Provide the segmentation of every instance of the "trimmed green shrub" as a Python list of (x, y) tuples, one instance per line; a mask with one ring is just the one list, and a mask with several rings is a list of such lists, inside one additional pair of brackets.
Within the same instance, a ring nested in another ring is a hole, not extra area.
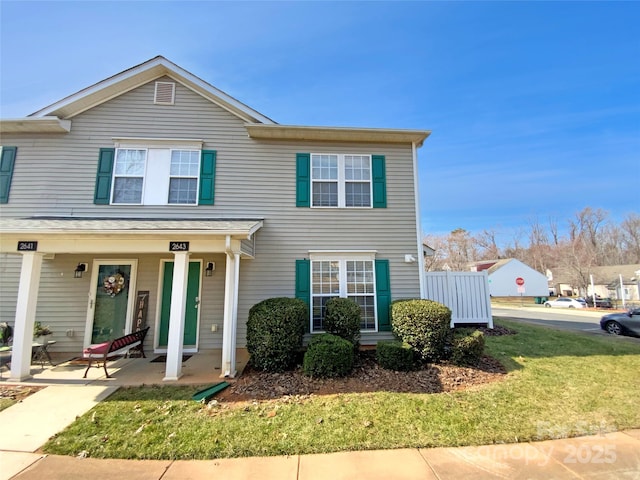
[(326, 311), (323, 323), (324, 330), (328, 333), (341, 337), (352, 343), (356, 348), (359, 346), (361, 317), (361, 309), (359, 305), (351, 299), (347, 298), (334, 297), (329, 299), (326, 303)]
[(451, 311), (445, 306), (432, 300), (402, 300), (391, 303), (391, 321), (393, 333), (401, 340), (411, 346), (420, 356), (423, 360), (436, 361), (445, 357), (446, 346), (450, 336)]
[(397, 340), (395, 341), (388, 341), (378, 342), (376, 349), (376, 359), (378, 364), (385, 369), (397, 371), (408, 371), (416, 369), (415, 353), (409, 345)]
[(320, 334), (312, 339), (305, 353), (303, 363), (303, 372), (307, 375), (313, 377), (340, 377), (349, 374), (353, 368), (355, 352), (352, 343), (340, 337), (329, 334)]
[(484, 352), (485, 342), (484, 335), (480, 330), (462, 329), (456, 329), (453, 338), (451, 354), (451, 361), (457, 365), (466, 365), (473, 366), (478, 364)]
[(302, 343), (306, 324), (308, 317), (308, 309), (306, 303), (300, 299), (286, 298), (270, 298), (255, 305), (250, 309), (247, 324), (247, 349), (250, 355), (250, 361), (255, 368), (272, 372), (281, 372), (294, 366), (302, 349)]

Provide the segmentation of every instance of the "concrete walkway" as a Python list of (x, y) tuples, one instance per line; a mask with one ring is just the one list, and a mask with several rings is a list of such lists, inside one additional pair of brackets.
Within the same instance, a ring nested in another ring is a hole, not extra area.
[(16, 479), (53, 480), (73, 479), (110, 480), (121, 478), (129, 480), (192, 480), (218, 478), (227, 480), (246, 479), (310, 480), (323, 479), (412, 479), (437, 480), (456, 479), (583, 479), (640, 480), (640, 429), (592, 436), (539, 442), (473, 447), (344, 452), (340, 453), (278, 457), (186, 461), (154, 460), (143, 461), (123, 460), (103, 460), (38, 454), (37, 449), (46, 441), (115, 390), (117, 386), (49, 386), (0, 413), (0, 423), (3, 433), (0, 439), (0, 480)]

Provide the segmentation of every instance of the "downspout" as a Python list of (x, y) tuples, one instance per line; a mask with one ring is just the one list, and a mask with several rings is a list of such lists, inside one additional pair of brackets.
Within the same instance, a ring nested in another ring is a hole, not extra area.
[(422, 234), (422, 229), (420, 207), (420, 200), (418, 174), (417, 149), (416, 142), (412, 142), (412, 152), (414, 179), (414, 194), (415, 200), (416, 222), (418, 257), (419, 274), (420, 296), (421, 300), (426, 298), (425, 283), (425, 264), (423, 243)]

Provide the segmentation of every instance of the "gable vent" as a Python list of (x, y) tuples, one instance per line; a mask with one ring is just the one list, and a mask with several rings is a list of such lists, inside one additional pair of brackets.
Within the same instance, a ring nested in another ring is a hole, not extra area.
[(155, 82), (155, 88), (154, 103), (162, 105), (173, 105), (175, 98), (175, 83), (171, 82)]

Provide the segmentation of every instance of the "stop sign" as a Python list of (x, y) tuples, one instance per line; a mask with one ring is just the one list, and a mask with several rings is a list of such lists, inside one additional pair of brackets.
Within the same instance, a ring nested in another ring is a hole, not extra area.
[(525, 284), (525, 280), (521, 277), (517, 277), (515, 281), (518, 286), (523, 286)]

